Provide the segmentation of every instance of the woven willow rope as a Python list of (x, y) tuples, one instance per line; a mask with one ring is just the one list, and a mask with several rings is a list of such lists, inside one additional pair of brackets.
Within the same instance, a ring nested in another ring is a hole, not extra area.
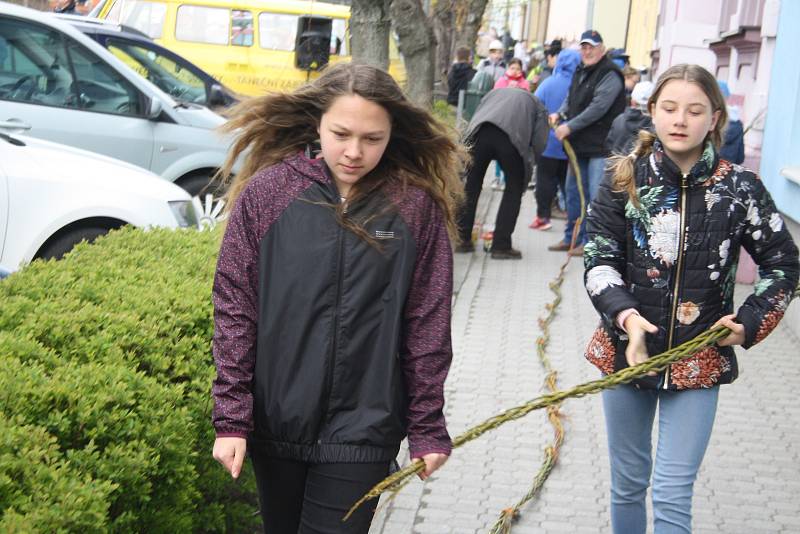
[[(730, 330), (723, 326), (707, 331), (684, 343), (649, 359), (641, 364), (623, 369), (600, 379), (584, 383), (567, 390), (562, 390), (540, 396), (525, 403), (506, 410), (469, 429), (453, 439), (453, 449), (458, 448), (476, 439), (482, 435), (507, 423), (523, 417), (533, 411), (556, 405), (569, 398), (579, 398), (630, 382), (651, 372), (660, 372), (669, 365), (692, 355), (702, 349), (712, 345), (729, 334)], [(407, 483), (409, 478), (424, 469), (424, 462), (416, 461), (394, 473), (377, 484), (350, 509), (342, 520), (347, 520), (353, 512), (366, 501), (379, 496), (386, 491), (395, 493)]]
[[(545, 448), (543, 461), (533, 481), (531, 489), (512, 507), (504, 509), (491, 530), (491, 534), (508, 534), (511, 530), (513, 521), (518, 517), (521, 507), (538, 495), (557, 462), (560, 448), (564, 440), (564, 429), (561, 421), (559, 409), (560, 404), (554, 404), (547, 407), (548, 419), (554, 430), (553, 442)], [(549, 286), (555, 297), (553, 301), (545, 306), (548, 312), (547, 316), (538, 322), (543, 333), (537, 338), (537, 353), (546, 372), (545, 384), (550, 392), (557, 392), (557, 372), (553, 369), (545, 351), (549, 341), (549, 325), (555, 317), (557, 308), (562, 299), (560, 289), (564, 279), (564, 275), (571, 256), (568, 256), (566, 261), (562, 264), (557, 277)]]
[[(464, 432), (453, 440), (453, 449), (458, 448), (488, 432), (501, 426), (506, 423), (523, 417), (533, 411), (556, 405), (569, 398), (579, 398), (630, 382), (651, 372), (662, 372), (667, 366), (686, 358), (726, 337), (731, 331), (725, 327), (719, 327), (705, 331), (692, 339), (667, 351), (654, 356), (641, 364), (623, 369), (600, 379), (584, 383), (567, 390), (562, 390), (543, 395), (494, 416)], [(343, 519), (347, 520), (354, 510), (368, 500), (379, 496), (386, 491), (395, 492), (402, 488), (413, 475), (424, 469), (423, 462), (414, 462), (386, 478), (377, 484), (351, 508)], [(793, 294), (793, 299), (800, 295), (800, 285)]]
[[(528, 492), (513, 506), (503, 510), (491, 530), (491, 534), (510, 534), (514, 520), (518, 518), (521, 508), (528, 502), (534, 499), (540, 492), (557, 462), (561, 446), (565, 436), (564, 429), (561, 421), (560, 404), (555, 404), (547, 407), (548, 419), (554, 431), (553, 442), (545, 448), (543, 461)], [(551, 303), (544, 305), (547, 312), (546, 318), (538, 320), (542, 333), (537, 339), (537, 354), (546, 372), (545, 384), (550, 392), (557, 392), (557, 372), (553, 369), (545, 350), (549, 342), (549, 326), (555, 317), (556, 311), (562, 300), (560, 289), (563, 283), (566, 269), (572, 257), (569, 253), (566, 260), (561, 266), (557, 276), (549, 286), (555, 297)], [(578, 186), (581, 212), (573, 228), (570, 244), (570, 248), (574, 247), (585, 212), (585, 200), (581, 172), (578, 164), (576, 155), (568, 139), (564, 139), (563, 143)]]

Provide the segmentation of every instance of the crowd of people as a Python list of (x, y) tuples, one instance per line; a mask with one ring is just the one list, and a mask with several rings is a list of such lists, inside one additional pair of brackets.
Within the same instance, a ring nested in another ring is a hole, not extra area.
[[(647, 532), (646, 493), (652, 485), (654, 532), (690, 532), (693, 486), (711, 434), (720, 387), (739, 375), (733, 345), (748, 348), (766, 338), (783, 316), (799, 279), (798, 251), (771, 198), (756, 174), (737, 164), (739, 148), (727, 155), (726, 125), (734, 118), (722, 86), (702, 66), (682, 64), (669, 67), (656, 82), (638, 80), (606, 49), (599, 31), (587, 30), (574, 50), (553, 42), (533, 69), (507, 34), (489, 41), (475, 69), (468, 49), (459, 49), (450, 76), (460, 84), (479, 77), (488, 89), (459, 141), (426, 111), (410, 103), (391, 76), (370, 66), (339, 63), (292, 93), (249, 99), (234, 109), (225, 130), (237, 137), (223, 176), (240, 156), (245, 162), (228, 189), (228, 218), (213, 285), (215, 379), (213, 383), (214, 456), (236, 479), (248, 455), (255, 472), (262, 518), (267, 532), (368, 532), (375, 504), (363, 505), (349, 521), (340, 521), (350, 505), (393, 470), (402, 439), (408, 438), (410, 455), (425, 480), (446, 462), (453, 446), (444, 419), (444, 385), (452, 357), (450, 318), (454, 253), (472, 253), (475, 210), (489, 161), (498, 160), (506, 179), (489, 256), (498, 260), (520, 260), (523, 254), (511, 245), (523, 191), (535, 165), (537, 212), (531, 228), (547, 231), (558, 190), (565, 196), (568, 229), (551, 249), (584, 256), (586, 291), (602, 319), (585, 352), (603, 376), (641, 362), (717, 325), (729, 328), (729, 336), (684, 361), (602, 393), (611, 469), (610, 519), (615, 533)], [(740, 246), (759, 263), (761, 282), (736, 311), (732, 295)], [(568, 139), (576, 152), (583, 188), (591, 205), (586, 223), (576, 227), (580, 211), (577, 170), (567, 163), (563, 142)], [(655, 459), (651, 439), (656, 410), (660, 416)]]
[[(459, 48), (448, 74), (448, 103), (457, 107), (461, 90), (483, 95), (494, 89), (517, 88), (532, 92), (547, 109), (552, 130), (544, 151), (535, 154), (535, 175), (522, 178), (535, 190), (537, 214), (528, 227), (543, 231), (552, 228), (551, 218), (556, 215), (567, 219), (563, 237), (548, 248), (552, 251), (566, 251), (571, 255), (582, 256), (586, 239), (585, 222), (574, 228), (582, 209), (577, 173), (568, 165), (562, 142), (567, 138), (575, 151), (586, 207), (595, 196), (610, 156), (630, 152), (641, 129), (653, 130), (647, 105), (655, 83), (642, 79), (642, 72), (630, 65), (629, 56), (621, 49), (607, 49), (599, 32), (588, 29), (574, 46), (565, 47), (563, 39), (554, 39), (542, 47), (535, 45), (528, 50), (525, 40), (515, 41), (506, 30), (499, 38), (495, 29), (480, 33), (476, 48), (477, 61), (473, 61), (471, 50), (465, 47)], [(736, 106), (726, 106), (730, 118), (722, 153), (730, 162), (741, 164), (744, 159), (743, 127)], [(493, 189), (505, 189), (507, 182), (506, 168), (496, 159)], [(479, 125), (472, 121), (467, 129), (467, 139), (474, 142)], [(467, 243), (460, 243), (456, 250), (469, 252), (475, 248)], [(521, 258), (521, 254), (493, 254), (495, 258)], [(720, 81), (720, 88), (726, 99), (730, 96), (727, 85)], [(484, 111), (481, 121), (497, 127), (500, 120), (486, 120)], [(492, 97), (493, 107), (500, 109), (496, 98)], [(480, 157), (476, 169), (484, 166)], [(461, 228), (462, 235), (467, 235), (467, 229)], [(515, 132), (504, 131), (513, 137)]]

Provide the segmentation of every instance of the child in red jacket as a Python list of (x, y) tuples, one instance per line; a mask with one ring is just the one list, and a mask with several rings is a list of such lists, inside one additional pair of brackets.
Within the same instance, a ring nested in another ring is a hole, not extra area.
[(508, 66), (503, 76), (495, 83), (494, 88), (516, 87), (528, 91), (530, 90), (528, 81), (524, 77), (521, 59), (514, 58), (508, 61)]

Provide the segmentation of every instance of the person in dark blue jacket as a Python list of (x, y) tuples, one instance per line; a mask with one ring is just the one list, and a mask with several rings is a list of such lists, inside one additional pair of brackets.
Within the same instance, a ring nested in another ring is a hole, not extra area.
[(720, 157), (736, 164), (742, 164), (745, 158), (744, 147), (744, 128), (741, 120), (739, 107), (728, 104), (731, 93), (726, 82), (718, 80), (718, 84), (722, 94), (726, 101), (726, 107), (729, 119), (722, 145), (719, 152)]
[[(559, 186), (563, 192), (567, 169), (567, 158), (562, 145), (551, 129), (546, 147), (537, 165), (535, 194), (537, 205), (537, 213), (535, 219), (529, 226), (534, 229), (545, 230), (551, 228), (551, 206)], [(534, 93), (540, 99), (547, 109), (548, 113), (555, 113), (561, 106), (568, 92), (572, 77), (580, 61), (580, 54), (574, 50), (566, 49), (559, 52), (553, 74), (545, 79)]]

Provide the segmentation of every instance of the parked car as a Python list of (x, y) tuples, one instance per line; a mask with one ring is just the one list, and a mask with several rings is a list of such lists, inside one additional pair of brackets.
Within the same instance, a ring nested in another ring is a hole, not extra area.
[[(89, 16), (113, 21), (135, 28), (147, 34), (157, 43), (185, 57), (209, 72), (216, 78), (243, 95), (260, 96), (269, 91), (290, 91), (318, 75), (318, 52), (327, 51), (325, 60), (331, 63), (350, 60), (350, 33), (349, 28), (350, 6), (311, 0), (100, 0)], [(391, 38), (389, 44), (389, 72), (401, 85), (406, 79), (406, 73), (395, 39)], [(310, 41), (319, 41), (312, 58), (300, 58), (297, 49), (306, 46), (299, 43), (306, 38)]]
[[(231, 140), (222, 138), (213, 130), (226, 120), (206, 107), (174, 99), (139, 75), (106, 49), (74, 27), (50, 14), (0, 2), (0, 80), (0, 132), (17, 133), (24, 131), (31, 136), (77, 147), (125, 161), (147, 169), (180, 186), (193, 195), (200, 195), (208, 188), (212, 177), (224, 162)], [(204, 193), (200, 198), (205, 214), (209, 215), (219, 211), (219, 201)]]
[(74, 15), (56, 15), (56, 17), (69, 23), (110, 51), (135, 71), (177, 100), (206, 106), (211, 108), (228, 107), (239, 102), (241, 97), (196, 65), (179, 55), (157, 44), (143, 32), (111, 21)]
[(110, 158), (67, 146), (18, 135), (12, 136), (0, 133), (0, 277), (37, 258), (59, 258), (83, 240), (91, 241), (113, 229), (129, 224), (139, 227), (197, 227), (197, 220), (191, 198), (184, 190), (141, 168)]

